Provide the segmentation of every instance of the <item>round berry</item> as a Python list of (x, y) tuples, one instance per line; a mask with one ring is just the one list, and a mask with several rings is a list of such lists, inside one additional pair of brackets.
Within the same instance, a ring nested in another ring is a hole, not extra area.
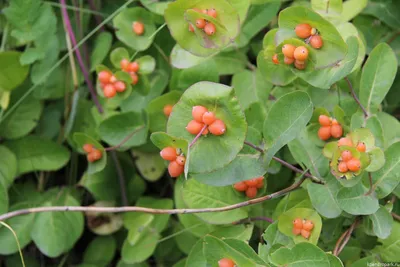
[[(209, 132), (208, 128), (205, 128), (202, 133), (202, 135), (207, 135)], [(204, 126), (204, 125), (203, 124), (203, 126)]]
[(248, 187), (245, 182), (242, 181), (234, 184), (234, 189), (237, 191), (242, 192), (246, 191)]
[(306, 63), (305, 65), (304, 61), (301, 61), (295, 60), (294, 65), (297, 69), (302, 70), (306, 68)]
[(272, 62), (275, 64), (279, 64), (279, 61), (277, 53), (276, 55), (275, 53), (272, 59)]
[(338, 164), (338, 168), (339, 172), (344, 173), (346, 173), (348, 170), (347, 163), (345, 161), (342, 161)]
[(323, 41), (321, 37), (322, 36), (316, 35), (315, 35), (311, 37), (309, 42), (312, 47), (316, 49), (320, 49), (323, 45)]
[(282, 46), (282, 53), (283, 53), (285, 57), (290, 58), (294, 58), (294, 53), (296, 49), (296, 46), (295, 46), (291, 44), (286, 44)]
[(259, 181), (255, 178), (252, 179), (244, 181), (245, 184), (250, 187), (253, 187), (257, 186), (258, 182)]
[(208, 14), (208, 9), (205, 9), (201, 10), (201, 13), (206, 14)]
[(322, 126), (318, 131), (318, 136), (321, 140), (325, 141), (329, 139), (331, 136), (331, 127), (329, 126)]
[(87, 160), (90, 162), (94, 162), (95, 161), (94, 156), (94, 154), (93, 153), (89, 153), (88, 155), (87, 153)]
[(226, 258), (224, 258), (218, 261), (218, 266), (221, 267), (234, 267), (235, 265), (234, 261), (231, 261), (233, 260)]
[(121, 93), (125, 91), (126, 87), (125, 83), (121, 81), (118, 81), (114, 83), (114, 86), (117, 92)]
[(95, 161), (100, 160), (102, 157), (102, 153), (101, 151), (97, 149), (93, 149), (93, 151), (89, 154), (92, 154)]
[(264, 187), (264, 180), (262, 179), (263, 180), (258, 180), (258, 182), (256, 186), (256, 188), (260, 189)]
[(341, 146), (348, 146), (352, 147), (353, 145), (352, 141), (351, 140), (351, 139), (344, 137), (342, 138), (340, 138), (338, 142), (338, 146), (340, 147)]
[(297, 228), (293, 228), (292, 231), (293, 234), (297, 236), (298, 235), (301, 233), (302, 229)]
[(177, 159), (177, 153), (175, 148), (171, 147), (166, 147), (160, 151), (160, 155), (164, 160), (173, 161)]
[(312, 27), (308, 24), (304, 24), (306, 23), (302, 24), (298, 24), (295, 29), (295, 32), (298, 37), (303, 39), (307, 38), (311, 36)]
[(248, 187), (246, 191), (246, 196), (249, 198), (255, 198), (257, 194), (257, 188), (255, 187)]
[(331, 124), (334, 125), (340, 125), (338, 121), (336, 119), (332, 119), (332, 120)]
[(210, 125), (208, 129), (212, 134), (217, 136), (222, 135), (226, 132), (226, 127), (223, 121), (221, 120), (216, 120), (215, 122)]
[(207, 10), (207, 14), (212, 17), (215, 18), (217, 17), (217, 10), (216, 12), (215, 8), (212, 8)]
[(312, 221), (310, 220), (306, 220), (304, 221), (303, 222), (303, 229), (309, 231), (311, 231), (314, 227), (314, 225)]
[(138, 75), (134, 72), (131, 72), (129, 73), (132, 79), (132, 85), (136, 85), (138, 83), (139, 79)]
[(200, 132), (203, 127), (203, 124), (196, 121), (197, 120), (194, 120), (190, 121), (186, 127), (186, 130), (190, 133), (194, 135), (196, 135)]
[(303, 227), (303, 220), (300, 218), (295, 218), (297, 219), (293, 220), (293, 224), (294, 228), (298, 229), (302, 229)]
[(94, 147), (93, 146), (92, 144), (84, 144), (83, 149), (86, 153), (90, 153), (92, 152)]
[(128, 66), (128, 72), (138, 72), (140, 68), (139, 64), (135, 61), (135, 62), (130, 63)]
[(284, 63), (288, 65), (292, 64), (294, 62), (294, 58), (290, 58), (285, 56), (284, 59)]
[(320, 115), (318, 119), (321, 126), (330, 126), (331, 124), (331, 118), (325, 115)]
[(347, 162), (347, 166), (350, 171), (355, 172), (359, 171), (361, 167), (361, 163), (359, 159), (354, 158), (352, 159)]
[(213, 123), (216, 119), (216, 117), (214, 113), (208, 111), (203, 114), (202, 121), (207, 125), (209, 125)]
[(118, 81), (119, 80), (115, 77), (117, 76), (112, 75), (110, 78), (110, 82), (109, 80), (110, 83), (114, 83)]
[(105, 71), (100, 71), (98, 74), (98, 79), (101, 83), (106, 84), (110, 82), (110, 79), (112, 75), (112, 73), (108, 71), (104, 70)]
[(164, 115), (168, 117), (169, 117), (172, 111), (173, 107), (172, 105), (165, 105), (163, 109)]
[(196, 27), (200, 29), (203, 29), (206, 25), (206, 21), (203, 19), (197, 19), (195, 23)]
[(216, 28), (214, 24), (210, 22), (211, 23), (207, 23), (204, 28), (204, 32), (208, 35), (210, 36), (215, 34), (216, 30)]
[(310, 231), (309, 231), (302, 229), (301, 231), (301, 235), (306, 239), (308, 239), (309, 238), (311, 234)]
[(365, 143), (361, 142), (360, 141), (357, 145), (356, 149), (360, 152), (366, 152), (366, 147)]
[(178, 156), (176, 159), (176, 161), (179, 165), (184, 166), (186, 161), (186, 158), (183, 156)]
[(171, 161), (168, 166), (168, 171), (170, 175), (170, 176), (174, 178), (180, 176), (184, 171), (184, 167), (183, 165), (179, 165), (176, 161)]
[(128, 68), (130, 63), (128, 59), (122, 59), (120, 62), (120, 66), (122, 70), (127, 71), (128, 71)]
[(294, 57), (296, 60), (305, 61), (308, 57), (308, 49), (304, 46), (300, 46), (296, 48), (294, 52)]
[(347, 150), (346, 150), (341, 153), (341, 157), (344, 162), (346, 162), (352, 159), (352, 155), (351, 151)]
[(192, 109), (192, 115), (193, 119), (200, 123), (203, 123), (203, 115), (208, 111), (206, 107), (202, 106), (194, 106)]
[(133, 32), (137, 35), (143, 35), (145, 29), (144, 28), (144, 24), (140, 22), (136, 21), (134, 23), (133, 21), (132, 28)]
[(195, 31), (194, 27), (190, 24), (189, 25), (189, 30), (190, 32), (194, 32)]
[(111, 98), (115, 96), (117, 92), (115, 86), (111, 84), (108, 84), (104, 87), (103, 92), (105, 97), (107, 98)]
[(343, 134), (343, 129), (341, 125), (332, 125), (331, 128), (331, 133), (332, 137), (336, 138), (340, 138)]

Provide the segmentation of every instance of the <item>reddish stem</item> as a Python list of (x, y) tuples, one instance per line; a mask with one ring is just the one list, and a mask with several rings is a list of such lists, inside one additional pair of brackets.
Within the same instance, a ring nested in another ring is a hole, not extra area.
[(189, 145), (189, 148), (191, 148), (199, 138), (202, 134), (207, 128), (207, 124), (206, 126), (205, 124), (201, 130), (197, 135), (192, 141)]

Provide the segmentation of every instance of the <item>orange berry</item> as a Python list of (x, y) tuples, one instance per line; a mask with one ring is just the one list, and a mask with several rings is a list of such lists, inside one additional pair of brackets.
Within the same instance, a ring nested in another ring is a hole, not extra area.
[(245, 182), (242, 181), (234, 184), (234, 189), (240, 192), (242, 192), (246, 191), (248, 187)]
[(213, 7), (212, 9), (208, 9), (207, 12), (208, 15), (214, 18), (218, 17), (217, 16), (217, 12)]
[(226, 127), (223, 121), (221, 120), (216, 120), (215, 122), (210, 125), (208, 129), (212, 134), (217, 136), (222, 135), (226, 132)]
[(361, 163), (359, 159), (354, 158), (352, 159), (347, 162), (347, 166), (350, 171), (355, 172), (359, 171), (361, 167)]
[(301, 231), (301, 235), (306, 239), (308, 239), (309, 238), (311, 233), (309, 233), (311, 232), (303, 229)]
[[(207, 135), (209, 132), (208, 128), (206, 128), (202, 133), (202, 135)], [(204, 125), (203, 124), (203, 126), (204, 126)]]
[(210, 36), (215, 34), (216, 30), (216, 28), (214, 24), (210, 22), (211, 23), (207, 23), (204, 28), (204, 32), (208, 35)]
[(294, 52), (294, 57), (296, 60), (305, 61), (308, 57), (308, 49), (304, 46), (300, 46), (296, 48)]
[(279, 61), (277, 53), (276, 55), (275, 53), (272, 59), (273, 63), (275, 64), (279, 64)]
[(92, 153), (88, 153), (90, 154), (87, 154), (87, 160), (90, 162), (94, 162), (95, 161), (94, 156)]
[(344, 173), (348, 171), (347, 163), (345, 161), (341, 161), (338, 165), (338, 168), (339, 172)]
[(226, 258), (224, 258), (218, 261), (218, 266), (221, 267), (234, 267), (235, 265), (234, 261), (231, 261), (233, 260)]
[(180, 176), (184, 171), (184, 167), (183, 165), (179, 165), (176, 161), (171, 161), (168, 166), (168, 171), (170, 175), (170, 176), (174, 178)]
[(134, 72), (131, 72), (129, 73), (132, 79), (132, 83), (130, 84), (135, 85), (138, 83), (139, 79), (138, 75)]
[(194, 135), (196, 135), (200, 132), (203, 127), (203, 124), (196, 121), (197, 120), (194, 120), (190, 121), (186, 127), (186, 130), (190, 133)]
[(244, 181), (245, 184), (250, 187), (253, 187), (257, 186), (258, 182), (259, 181), (255, 178), (252, 179)]
[(112, 75), (112, 73), (108, 71), (104, 70), (105, 71), (100, 71), (98, 74), (98, 79), (101, 83), (106, 84), (110, 82), (110, 79)]
[(172, 111), (173, 107), (172, 105), (165, 105), (163, 109), (163, 111), (165, 115), (165, 116), (169, 117)]
[(177, 153), (175, 148), (171, 147), (166, 147), (160, 151), (160, 155), (164, 160), (173, 161), (177, 159)]
[(200, 123), (203, 123), (203, 115), (208, 111), (206, 107), (202, 106), (194, 106), (192, 109), (192, 116), (194, 119), (195, 120)]
[(91, 144), (84, 144), (83, 149), (86, 153), (91, 153), (93, 150), (93, 145)]
[(356, 149), (360, 152), (366, 152), (366, 147), (365, 143), (361, 142), (360, 141), (357, 145)]
[(255, 198), (257, 194), (257, 188), (255, 187), (248, 187), (246, 191), (246, 196), (249, 198)]
[(293, 227), (292, 232), (294, 235), (299, 235), (301, 233), (302, 229), (294, 228)]
[(336, 138), (340, 138), (343, 134), (343, 129), (341, 125), (332, 125), (331, 128), (331, 133), (332, 137)]
[(331, 124), (331, 118), (325, 115), (320, 115), (318, 119), (321, 126), (330, 126)]
[(312, 27), (308, 24), (298, 24), (295, 29), (295, 32), (298, 37), (303, 39), (307, 38), (311, 36)]
[(257, 180), (258, 184), (257, 182), (256, 188), (260, 189), (264, 187), (264, 181), (262, 178), (261, 180)]
[(206, 14), (208, 14), (208, 9), (205, 9), (201, 10), (201, 13)]
[(190, 32), (194, 32), (195, 29), (194, 28), (190, 23), (189, 26), (189, 30)]
[(186, 161), (186, 158), (183, 156), (179, 156), (176, 158), (176, 162), (180, 165), (184, 166)]
[(336, 119), (332, 119), (332, 120), (331, 124), (334, 125), (340, 125), (338, 121)]
[(331, 136), (331, 126), (322, 126), (318, 131), (318, 137), (322, 140), (324, 141), (329, 139)]
[(206, 25), (206, 21), (203, 19), (197, 19), (195, 23), (196, 27), (200, 29), (203, 29)]
[(132, 26), (133, 32), (137, 35), (141, 35), (143, 34), (145, 29), (144, 28), (144, 24), (140, 22), (134, 21), (136, 22), (133, 22)]
[(305, 65), (304, 61), (301, 61), (295, 60), (294, 65), (297, 69), (302, 70), (306, 68), (306, 63)]
[(310, 220), (304, 220), (303, 223), (303, 229), (307, 231), (311, 231), (314, 227), (314, 225), (312, 221)]
[(214, 113), (208, 111), (204, 113), (202, 117), (202, 121), (207, 125), (209, 125), (213, 123), (216, 119), (216, 117)]
[(117, 76), (112, 75), (110, 78), (109, 82), (112, 83), (114, 83), (118, 81), (119, 80), (115, 77)]
[(93, 149), (93, 151), (89, 154), (92, 154), (95, 161), (100, 160), (102, 157), (102, 153), (101, 151), (97, 149)]
[(321, 37), (322, 36), (317, 35), (315, 35), (311, 37), (309, 42), (312, 47), (316, 49), (320, 49), (323, 45), (323, 41)]
[(347, 150), (346, 150), (342, 152), (341, 155), (342, 160), (346, 162), (352, 159), (353, 156), (352, 155), (351, 151)]
[(338, 142), (338, 146), (340, 147), (341, 146), (348, 146), (352, 147), (353, 145), (352, 141), (351, 140), (351, 139), (344, 137), (342, 138), (340, 138)]
[(282, 53), (283, 53), (285, 57), (294, 59), (294, 53), (296, 49), (296, 46), (295, 46), (291, 44), (286, 44), (282, 46)]
[(112, 84), (108, 84), (104, 87), (103, 92), (105, 97), (107, 98), (111, 98), (115, 96), (117, 91), (116, 92), (116, 88)]
[(125, 91), (126, 87), (125, 83), (121, 81), (118, 81), (114, 83), (114, 86), (117, 92), (121, 93)]
[(293, 225), (295, 229), (303, 229), (303, 220), (300, 218), (295, 218), (297, 219), (293, 220)]
[(129, 73), (130, 72), (138, 72), (140, 68), (139, 64), (135, 61), (136, 62), (133, 62), (129, 64), (127, 69)]
[(284, 59), (284, 63), (288, 65), (292, 64), (294, 61), (294, 60), (295, 59), (291, 58), (285, 56)]
[(130, 63), (128, 59), (122, 59), (120, 62), (120, 66), (122, 70), (127, 71), (128, 71), (128, 67)]

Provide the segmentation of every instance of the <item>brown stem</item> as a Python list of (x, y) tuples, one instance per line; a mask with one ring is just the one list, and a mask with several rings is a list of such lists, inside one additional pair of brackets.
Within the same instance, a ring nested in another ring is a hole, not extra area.
[(361, 220), (361, 217), (356, 217), (356, 218), (352, 224), (351, 224), (350, 228), (345, 231), (340, 237), (336, 243), (335, 247), (333, 251), (333, 255), (338, 256), (344, 248), (350, 239), (352, 233), (356, 227), (357, 227)]
[(127, 196), (126, 188), (125, 183), (125, 178), (123, 170), (119, 161), (117, 155), (115, 151), (111, 151), (111, 155), (112, 157), (117, 171), (120, 188), (122, 202), (123, 206), (128, 206), (129, 204)]
[(244, 144), (251, 147), (256, 150), (262, 153), (266, 152), (264, 151), (265, 150), (260, 147), (256, 146), (257, 145), (250, 143), (252, 142), (244, 141)]
[(399, 31), (394, 34), (393, 35), (387, 42), (389, 44), (393, 42), (400, 34), (400, 31)]
[(397, 220), (398, 221), (400, 221), (400, 215), (397, 214), (392, 212), (391, 214), (393, 218)]
[(368, 113), (366, 109), (363, 106), (358, 98), (355, 93), (352, 85), (349, 79), (348, 78), (348, 77), (343, 78), (345, 79), (350, 89), (350, 91), (352, 95), (352, 96), (362, 110), (365, 117), (366, 118), (368, 117)]
[(119, 148), (124, 144), (135, 134), (139, 131), (143, 129), (145, 127), (144, 125), (137, 128), (126, 137), (118, 144), (114, 146), (105, 148), (104, 150), (107, 151), (111, 151), (115, 150)]
[(230, 205), (222, 207), (214, 208), (186, 209), (156, 209), (136, 206), (114, 207), (75, 206), (51, 206), (23, 209), (17, 210), (0, 215), (0, 222), (10, 218), (31, 213), (50, 212), (54, 211), (67, 212), (91, 212), (110, 213), (133, 212), (140, 212), (154, 214), (185, 214), (196, 213), (217, 212), (228, 211), (274, 199), (286, 195), (286, 194), (299, 188), (306, 178), (302, 177), (299, 181), (286, 188), (271, 194), (261, 197)]
[(232, 225), (236, 225), (245, 223), (249, 223), (255, 221), (265, 221), (271, 223), (275, 222), (273, 220), (273, 219), (266, 217), (248, 217), (250, 218), (246, 218), (233, 222)]
[[(89, 5), (91, 10), (96, 11), (97, 11), (96, 5), (95, 4), (93, 0), (88, 0)], [(101, 24), (102, 20), (102, 18), (97, 14), (94, 15), (97, 25)], [(104, 31), (104, 27), (102, 26), (99, 31), (101, 32)]]
[(372, 175), (369, 171), (368, 175), (370, 187), (367, 193), (365, 193), (365, 196), (367, 196), (373, 193), (374, 191), (372, 176)]
[(191, 148), (196, 142), (203, 133), (207, 128), (207, 125), (204, 125), (200, 132), (199, 132), (189, 145), (189, 148)]

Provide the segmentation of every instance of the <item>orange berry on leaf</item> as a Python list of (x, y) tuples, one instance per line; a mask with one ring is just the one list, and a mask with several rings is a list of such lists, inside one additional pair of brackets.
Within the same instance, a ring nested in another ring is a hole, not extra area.
[(306, 68), (306, 65), (304, 61), (295, 60), (294, 65), (297, 69), (302, 70)]
[(203, 123), (206, 123), (204, 124), (209, 125), (213, 123), (216, 119), (216, 117), (214, 113), (209, 111), (208, 111), (203, 114), (202, 119)]
[(248, 187), (246, 191), (246, 196), (249, 198), (255, 198), (257, 194), (257, 188), (255, 187)]
[(256, 188), (260, 189), (264, 187), (264, 180), (258, 180), (258, 182), (256, 186)]
[(295, 60), (293, 59), (295, 58), (290, 58), (285, 56), (284, 59), (284, 63), (288, 65), (292, 64)]
[(325, 141), (329, 139), (331, 136), (331, 126), (322, 126), (318, 131), (318, 136), (321, 140)]
[(120, 62), (120, 66), (122, 70), (127, 71), (128, 69), (128, 67), (130, 63), (128, 59), (122, 59)]
[(143, 35), (145, 28), (144, 29), (144, 24), (140, 22), (136, 21), (134, 23), (133, 21), (132, 28), (133, 32), (137, 35)]
[(339, 172), (344, 173), (348, 172), (348, 170), (347, 163), (345, 161), (341, 161), (340, 163), (339, 161), (338, 168)]
[(218, 261), (218, 266), (221, 267), (233, 267), (235, 266), (235, 262), (230, 259), (226, 258), (224, 258)]
[(125, 83), (121, 81), (118, 81), (114, 83), (114, 88), (115, 86), (116, 91), (120, 93), (125, 91), (126, 87)]
[(214, 24), (210, 22), (206, 24), (204, 28), (204, 32), (208, 35), (210, 36), (215, 34), (216, 30), (216, 28)]
[(360, 152), (366, 152), (366, 147), (365, 143), (361, 142), (360, 141), (357, 145), (356, 149)]
[(217, 17), (217, 10), (216, 12), (215, 8), (212, 8), (207, 10), (207, 14), (212, 17), (215, 18)]
[(195, 23), (196, 27), (200, 29), (203, 29), (206, 25), (206, 21), (203, 19), (197, 19)]
[(293, 224), (294, 228), (301, 229), (303, 228), (303, 220), (300, 218), (295, 218), (297, 219), (293, 220)]
[(336, 138), (340, 138), (343, 134), (343, 129), (341, 125), (332, 125), (331, 128), (331, 133), (332, 137)]
[(194, 120), (190, 121), (186, 127), (186, 130), (190, 133), (194, 135), (196, 135), (200, 132), (203, 127), (203, 124), (196, 121), (197, 120)]
[(103, 92), (105, 97), (107, 98), (111, 98), (115, 96), (117, 92), (115, 86), (111, 84), (108, 84), (104, 87)]
[(102, 152), (100, 150), (96, 149), (95, 149), (89, 154), (92, 154), (95, 161), (100, 160), (102, 157)]
[(342, 152), (341, 155), (342, 160), (346, 162), (352, 159), (353, 156), (352, 155), (351, 151), (347, 150), (346, 150)]
[(138, 75), (134, 72), (131, 72), (129, 73), (132, 79), (132, 84), (135, 85), (138, 83), (139, 79)]
[(307, 38), (311, 36), (312, 28), (309, 24), (304, 23), (302, 24), (298, 24), (295, 29), (295, 32), (298, 37), (303, 39)]
[[(207, 127), (204, 131), (203, 129), (202, 135), (206, 135), (210, 132), (209, 131)], [(204, 125), (203, 124), (203, 126), (204, 126)]]
[(93, 145), (91, 144), (84, 144), (83, 149), (86, 153), (91, 153), (93, 150)]
[(330, 126), (331, 124), (331, 118), (325, 115), (320, 115), (318, 120), (319, 120), (320, 125), (323, 126)]
[(100, 71), (98, 74), (98, 79), (100, 82), (105, 84), (110, 82), (110, 79), (112, 75), (113, 74), (109, 71), (103, 70), (105, 71)]
[(110, 78), (109, 82), (112, 83), (114, 83), (118, 81), (119, 80), (115, 77), (117, 76), (112, 75)]
[(163, 112), (165, 116), (169, 117), (172, 111), (173, 107), (172, 105), (165, 105), (163, 109)]
[(292, 231), (294, 235), (298, 235), (301, 234), (302, 229), (297, 228), (293, 228)]
[(305, 61), (308, 57), (308, 53), (309, 55), (308, 49), (304, 46), (300, 46), (296, 48), (294, 52), (294, 57), (296, 60)]
[(202, 106), (194, 106), (192, 109), (192, 115), (193, 119), (200, 123), (203, 123), (203, 115), (208, 111), (206, 107)]
[(180, 165), (183, 166), (185, 165), (186, 159), (184, 156), (178, 156), (175, 161)]
[(361, 163), (359, 159), (354, 158), (352, 159), (347, 162), (347, 166), (350, 171), (355, 172), (359, 171), (361, 167)]
[(279, 64), (279, 61), (277, 53), (276, 55), (275, 53), (272, 59), (272, 62), (275, 64)]
[(338, 142), (338, 146), (340, 147), (341, 146), (353, 146), (353, 144), (351, 140), (351, 139), (344, 137), (342, 138), (340, 138)]
[(184, 166), (179, 164), (175, 161), (171, 161), (168, 166), (168, 171), (171, 177), (175, 178), (176, 177), (180, 176), (184, 171)]
[(216, 136), (223, 135), (226, 131), (226, 127), (223, 121), (221, 120), (217, 120), (208, 127), (209, 131), (214, 135), (218, 135)]
[(304, 220), (303, 223), (303, 229), (309, 231), (311, 231), (314, 227), (314, 225), (312, 221), (310, 220)]
[(315, 35), (310, 38), (309, 42), (312, 47), (316, 49), (320, 49), (323, 45), (323, 41), (321, 37), (322, 36), (316, 35)]
[(257, 186), (258, 182), (259, 181), (255, 178), (252, 179), (244, 181), (245, 184), (250, 187), (253, 187)]
[(87, 160), (90, 162), (94, 162), (95, 160), (94, 155), (91, 153), (90, 152), (87, 156)]
[(309, 239), (310, 235), (311, 235), (310, 231), (308, 231), (303, 229), (301, 230), (301, 234), (305, 239)]
[(177, 156), (177, 153), (175, 148), (171, 147), (166, 147), (160, 151), (160, 156), (165, 160), (172, 161), (176, 160)]
[(130, 72), (138, 72), (140, 68), (139, 64), (135, 61), (135, 62), (130, 63), (128, 66), (127, 70)]
[(235, 190), (240, 191), (238, 192), (243, 192), (247, 190), (248, 187), (245, 182), (241, 181), (242, 182), (235, 183), (234, 186)]
[(296, 50), (296, 46), (295, 46), (291, 44), (286, 44), (282, 46), (282, 53), (283, 53), (285, 57), (290, 58), (294, 58), (294, 51)]
[(194, 32), (195, 31), (194, 27), (190, 24), (189, 25), (189, 30), (190, 32)]

